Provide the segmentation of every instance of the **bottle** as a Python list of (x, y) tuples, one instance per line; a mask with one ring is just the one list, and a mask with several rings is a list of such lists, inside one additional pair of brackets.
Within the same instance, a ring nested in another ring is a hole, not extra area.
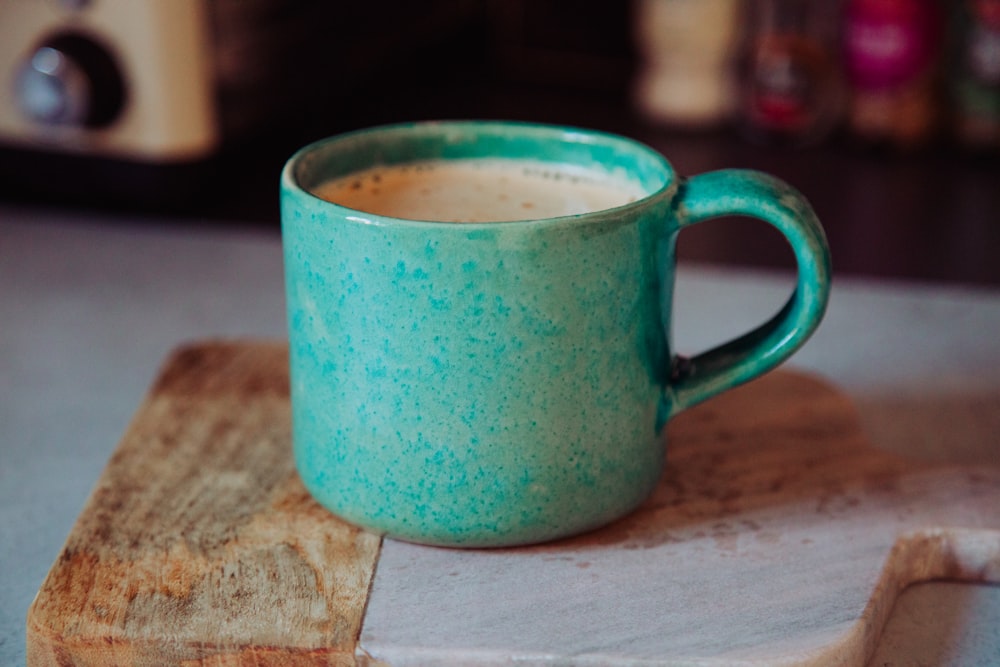
[(850, 89), (847, 121), (852, 134), (869, 144), (884, 144), (898, 148), (914, 148), (928, 143), (942, 123), (942, 104), (940, 68), (944, 31), (944, 14), (938, 0), (847, 0), (843, 14), (842, 55)]
[(635, 4), (634, 24), (636, 45), (641, 58), (641, 66), (634, 85), (635, 106), (649, 120), (658, 124), (699, 128), (719, 126), (731, 119), (734, 100), (731, 60), (736, 42), (739, 0), (640, 0)]
[(949, 73), (949, 90), (953, 111), (953, 132), (958, 141), (972, 150), (986, 152), (1000, 150), (1000, 0), (962, 0), (956, 4), (952, 18), (953, 34)]
[(792, 146), (803, 146), (820, 142), (830, 133), (839, 119), (843, 104), (843, 86), (836, 60), (837, 3), (826, 0), (755, 0), (747, 5), (746, 30), (740, 68), (740, 124), (745, 135), (754, 141)]

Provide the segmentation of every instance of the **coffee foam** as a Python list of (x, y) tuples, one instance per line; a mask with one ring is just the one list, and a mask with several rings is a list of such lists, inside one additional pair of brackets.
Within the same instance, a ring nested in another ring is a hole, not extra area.
[(399, 165), (379, 166), (325, 182), (312, 190), (317, 196), (349, 208), (379, 215), (405, 219), (450, 222), (485, 222), (523, 220), (569, 216), (618, 207), (644, 197), (646, 192), (636, 183), (602, 171), (572, 165), (503, 158), (422, 161)]

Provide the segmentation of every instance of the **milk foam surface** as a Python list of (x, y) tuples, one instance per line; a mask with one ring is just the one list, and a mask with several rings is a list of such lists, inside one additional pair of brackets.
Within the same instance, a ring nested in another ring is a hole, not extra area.
[(535, 219), (574, 215), (617, 207), (642, 198), (647, 194), (638, 184), (600, 171), (579, 166), (500, 158), (423, 161), (401, 165), (379, 166), (325, 182), (312, 190), (317, 196), (350, 208), (380, 215), (406, 219), (451, 222), (484, 222)]

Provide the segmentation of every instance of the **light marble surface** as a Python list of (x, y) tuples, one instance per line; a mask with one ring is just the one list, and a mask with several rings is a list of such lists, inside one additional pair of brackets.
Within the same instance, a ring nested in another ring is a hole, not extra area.
[[(240, 229), (206, 231), (194, 225), (181, 227), (157, 221), (66, 214), (28, 208), (0, 207), (0, 578), (0, 664), (24, 663), (24, 615), (93, 485), (168, 351), (183, 341), (207, 337), (282, 337), (285, 333), (280, 248), (278, 235)], [(820, 331), (791, 361), (788, 367), (814, 371), (854, 399), (871, 440), (883, 448), (935, 460), (975, 463), (1000, 460), (1000, 292), (928, 285), (874, 283), (837, 278), (828, 316)], [(980, 622), (1000, 615), (1000, 589), (973, 585), (956, 597), (952, 585), (928, 584), (903, 595), (891, 619), (879, 664), (990, 664), (1000, 651), (997, 625)], [(679, 274), (676, 317), (678, 348), (687, 353), (740, 332), (780, 306), (793, 282), (789, 275), (684, 266)], [(943, 615), (948, 619), (936, 627), (948, 647), (938, 659), (926, 656), (919, 642), (928, 638), (927, 621)], [(407, 545), (386, 544), (385, 557)], [(503, 605), (502, 594), (488, 602)]]
[(393, 665), (460, 665), (471, 652), (483, 663), (634, 665), (740, 664), (750, 666), (859, 664), (868, 654), (898, 591), (906, 584), (944, 576), (1000, 583), (1000, 467), (954, 467), (895, 457), (871, 446), (860, 429), (850, 402), (825, 382), (783, 369), (678, 417), (670, 429), (665, 479), (650, 501), (631, 516), (601, 531), (552, 544), (487, 552), (456, 552), (385, 541), (360, 641), (367, 654)]

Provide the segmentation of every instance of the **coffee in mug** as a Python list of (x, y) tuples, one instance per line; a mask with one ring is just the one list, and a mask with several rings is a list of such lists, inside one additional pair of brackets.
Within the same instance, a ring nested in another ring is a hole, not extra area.
[(600, 170), (528, 160), (486, 158), (482, 159), (436, 160), (375, 167), (325, 182), (314, 188), (315, 195), (346, 207), (390, 217), (432, 221), (465, 222), (493, 222), (568, 216), (613, 208), (635, 201), (644, 195), (643, 191), (627, 179)]
[[(675, 414), (774, 368), (803, 344), (822, 319), (829, 295), (829, 256), (822, 228), (805, 199), (786, 184), (759, 171), (725, 170), (681, 178), (659, 152), (628, 138), (589, 130), (522, 123), (466, 121), (404, 124), (354, 132), (307, 145), (287, 162), (281, 181), (282, 230), (288, 316), (293, 446), (298, 472), (308, 491), (324, 506), (346, 520), (379, 534), (420, 543), (461, 547), (507, 546), (545, 541), (598, 528), (632, 511), (652, 492), (661, 476), (667, 451), (664, 426)], [(685, 359), (671, 340), (675, 239), (686, 227), (724, 215), (748, 215), (769, 222), (787, 237), (798, 262), (797, 285), (784, 308), (740, 338)], [(418, 205), (399, 194), (415, 186)]]

